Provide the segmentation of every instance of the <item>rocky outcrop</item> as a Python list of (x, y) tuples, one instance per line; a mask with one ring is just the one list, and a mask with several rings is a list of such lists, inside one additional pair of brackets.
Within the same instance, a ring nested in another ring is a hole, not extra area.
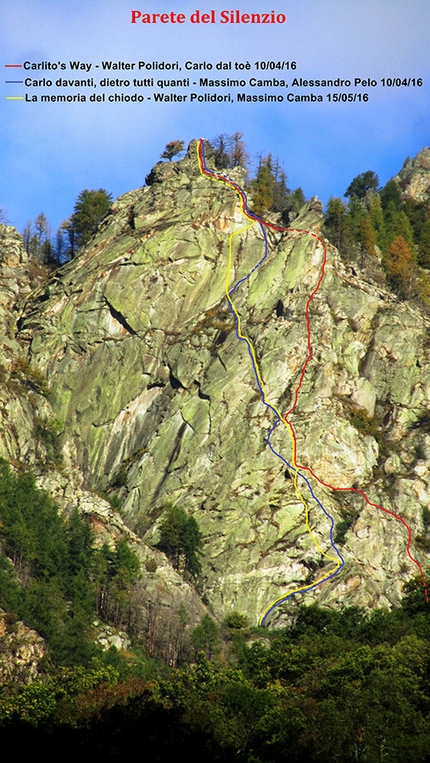
[[(140, 560), (142, 573), (133, 595), (135, 612), (134, 625), (138, 633), (146, 633), (157, 602), (162, 614), (158, 616), (154, 647), (165, 648), (166, 630), (171, 627), (181, 607), (189, 612), (187, 631), (197, 624), (206, 610), (195, 590), (171, 566), (165, 555), (150, 547), (128, 528), (119, 512), (105, 498), (86, 488), (84, 476), (75, 459), (73, 447), (66, 434), (66, 425), (59, 417), (58, 406), (52, 405), (52, 392), (44, 370), (28, 352), (31, 335), (21, 331), (21, 313), (23, 301), (28, 300), (36, 314), (50, 297), (51, 286), (47, 271), (26, 254), (21, 236), (11, 227), (0, 225), (0, 328), (3, 334), (0, 355), (0, 456), (16, 467), (30, 469), (35, 473), (38, 487), (48, 492), (63, 512), (67, 514), (76, 509), (90, 521), (100, 546), (106, 541), (112, 546), (121, 538), (126, 538)], [(22, 623), (9, 635), (0, 622), (0, 638), (6, 667), (2, 668), (4, 681), (21, 681), (20, 677), (28, 670), (29, 680), (33, 680), (37, 672), (37, 662), (40, 657), (37, 637), (32, 630), (28, 639)], [(106, 624), (94, 629), (101, 645), (108, 646), (113, 643), (120, 643), (122, 638), (113, 632), (106, 637)], [(57, 448), (47, 447), (46, 434), (59, 439)], [(24, 646), (15, 649), (13, 633), (17, 633)], [(35, 657), (32, 663), (32, 639), (35, 635)], [(15, 654), (16, 668), (11, 674)], [(31, 663), (25, 663), (27, 652)]]
[(44, 642), (36, 632), (26, 627), (22, 622), (0, 610), (0, 684), (29, 684), (39, 676), (40, 663), (44, 655)]
[(411, 198), (419, 202), (425, 202), (429, 200), (430, 192), (430, 147), (425, 147), (412, 159), (407, 158), (401, 171), (394, 179), (398, 183), (404, 198)]
[[(246, 612), (254, 623), (269, 603), (289, 590), (315, 580), (331, 567), (307, 532), (303, 506), (294, 490), (292, 472), (267, 448), (266, 437), (275, 420), (261, 401), (245, 342), (238, 342), (225, 294), (229, 236), (234, 233), (231, 285), (252, 270), (264, 252), (261, 229), (243, 218), (236, 193), (224, 184), (200, 175), (193, 142), (184, 161), (158, 164), (148, 178), (149, 185), (120, 197), (93, 240), (77, 258), (55, 273), (47, 290), (30, 295), (19, 319), (21, 346), (28, 346), (27, 360), (46, 375), (53, 415), (64, 423), (65, 451), (84, 477), (85, 489), (120, 496), (124, 521), (145, 553), (164, 560), (164, 577), (146, 587), (169, 610), (172, 585), (183, 591), (182, 601), (196, 619), (203, 610), (161, 554), (150, 549), (158, 541), (160, 516), (167, 502), (181, 505), (196, 518), (204, 538), (202, 594), (217, 618), (234, 609)], [(423, 515), (430, 497), (429, 455), (430, 323), (416, 308), (400, 301), (349, 263), (343, 263), (334, 247), (328, 245), (324, 280), (310, 307), (313, 352), (292, 420), (297, 436), (297, 460), (333, 487), (360, 486), (372, 501), (402, 516), (420, 538), (413, 554), (425, 560), (426, 539)], [(294, 230), (268, 232), (269, 257), (233, 295), (244, 333), (252, 340), (269, 400), (282, 411), (289, 410), (307, 353), (305, 306), (321, 275), (324, 250), (320, 205), (307, 203), (294, 221)], [(334, 579), (302, 597), (307, 602), (377, 606), (398, 602), (403, 582), (417, 572), (407, 557), (405, 527), (352, 493), (335, 493), (312, 480), (312, 488), (343, 530), (345, 567)], [(329, 521), (308, 493), (311, 530), (321, 549), (329, 550)], [(292, 439), (284, 426), (273, 434), (273, 446), (291, 463)], [(235, 181), (243, 184), (241, 170), (231, 170)], [(283, 612), (278, 609), (271, 622), (282, 622)]]

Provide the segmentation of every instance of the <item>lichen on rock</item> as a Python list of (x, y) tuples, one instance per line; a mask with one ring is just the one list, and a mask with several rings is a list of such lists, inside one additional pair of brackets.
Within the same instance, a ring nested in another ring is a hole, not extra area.
[[(303, 506), (296, 497), (290, 471), (271, 453), (266, 440), (274, 421), (262, 404), (245, 343), (238, 341), (225, 295), (229, 235), (245, 227), (239, 201), (232, 189), (199, 175), (193, 145), (182, 162), (158, 163), (148, 178), (148, 185), (118, 199), (99, 232), (78, 257), (56, 272), (44, 302), (35, 291), (27, 301), (20, 318), (20, 336), (29, 343), (28, 358), (46, 374), (53, 414), (64, 422), (66, 449), (88, 490), (108, 491), (120, 471), (123, 476), (120, 492), (124, 522), (148, 547), (157, 541), (157, 518), (167, 502), (183, 506), (197, 521), (204, 538), (202, 592), (217, 618), (234, 609), (247, 612), (254, 623), (271, 600), (317, 575), (327, 564), (307, 532)], [(234, 295), (244, 331), (252, 341), (270, 399), (283, 411), (289, 410), (308, 351), (304, 307), (320, 276), (324, 245), (327, 250), (326, 274), (309, 309), (313, 352), (291, 421), (297, 434), (297, 459), (333, 487), (361, 486), (373, 501), (401, 514), (418, 535), (429, 490), (428, 472), (414, 473), (410, 453), (428, 446), (424, 430), (412, 427), (429, 404), (429, 319), (341, 260), (336, 248), (321, 240), (322, 215), (316, 203), (307, 203), (294, 221), (294, 230), (269, 233), (269, 256)], [(405, 555), (406, 537), (400, 523), (355, 499), (350, 501), (312, 479), (312, 486), (337, 523), (347, 515), (351, 521), (343, 547), (345, 567), (334, 579), (304, 596), (306, 602), (371, 606), (398, 602), (402, 583), (416, 571)], [(263, 238), (258, 225), (234, 237), (231, 285), (248, 273), (263, 256)], [(311, 528), (321, 548), (329, 550), (329, 521), (308, 494)], [(293, 444), (286, 428), (278, 428), (273, 440), (288, 462)], [(393, 455), (407, 472), (398, 478)], [(188, 590), (183, 599), (199, 613)], [(240, 170), (232, 170), (238, 183), (244, 182)], [(281, 610), (274, 620), (285, 621)]]

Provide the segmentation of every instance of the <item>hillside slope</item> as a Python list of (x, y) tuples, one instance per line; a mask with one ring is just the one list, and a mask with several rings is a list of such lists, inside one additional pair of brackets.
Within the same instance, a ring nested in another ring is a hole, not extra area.
[[(155, 165), (146, 186), (120, 197), (88, 246), (45, 284), (29, 293), (20, 309), (16, 342), (31, 367), (42, 369), (51, 390), (48, 413), (63, 423), (66, 463), (61, 475), (53, 470), (42, 479), (58, 495), (68, 493), (68, 467), (87, 496), (101, 491), (121, 498), (121, 515), (111, 519), (125, 525), (149, 548), (158, 541), (163, 508), (170, 502), (184, 507), (197, 521), (204, 538), (201, 592), (217, 618), (232, 610), (244, 611), (255, 624), (269, 603), (291, 590), (312, 583), (334, 567), (319, 551), (330, 552), (330, 521), (307, 492), (313, 539), (306, 528), (304, 507), (294, 488), (293, 472), (271, 452), (265, 439), (276, 420), (262, 403), (246, 344), (238, 340), (225, 292), (229, 237), (235, 231), (230, 287), (249, 273), (264, 255), (261, 227), (244, 218), (237, 193), (225, 184), (200, 175), (194, 141), (182, 162)], [(357, 486), (366, 492), (370, 501), (398, 514), (412, 527), (412, 554), (424, 565), (429, 546), (425, 524), (430, 495), (429, 455), (430, 322), (416, 307), (400, 300), (352, 264), (343, 262), (335, 248), (320, 238), (323, 220), (319, 202), (308, 202), (293, 223), (294, 230), (268, 230), (269, 256), (234, 293), (243, 331), (252, 341), (269, 399), (282, 411), (290, 410), (308, 352), (305, 307), (320, 278), (325, 246), (327, 259), (323, 280), (309, 307), (312, 355), (291, 421), (297, 434), (297, 461), (333, 487)], [(310, 478), (313, 490), (336, 523), (345, 565), (333, 579), (274, 611), (268, 623), (280, 622), (300, 601), (373, 607), (398, 603), (403, 582), (418, 572), (406, 554), (407, 533), (400, 521), (367, 504), (355, 493), (336, 493)], [(7, 421), (3, 426), (2, 454), (34, 465), (32, 432), (13, 438)], [(277, 427), (272, 444), (291, 464), (293, 443), (286, 427)], [(27, 397), (14, 415), (16, 426), (25, 430)], [(239, 169), (228, 171), (240, 186), (244, 181)], [(186, 605), (197, 595), (187, 586)], [(206, 146), (207, 164), (211, 166), (211, 147)], [(48, 402), (38, 399), (41, 415)], [(3, 409), (19, 405), (10, 398)]]

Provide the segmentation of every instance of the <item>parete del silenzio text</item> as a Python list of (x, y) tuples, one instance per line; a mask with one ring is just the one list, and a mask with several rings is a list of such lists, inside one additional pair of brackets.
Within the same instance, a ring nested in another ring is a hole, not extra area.
[(145, 24), (183, 24), (187, 22), (194, 24), (284, 24), (288, 17), (283, 13), (278, 13), (273, 10), (268, 12), (256, 13), (245, 13), (237, 9), (233, 10), (222, 10), (217, 17), (216, 11), (212, 9), (206, 13), (198, 9), (188, 17), (183, 13), (179, 13), (171, 11), (166, 13), (146, 13), (139, 10), (131, 10), (131, 23), (134, 24), (140, 23)]

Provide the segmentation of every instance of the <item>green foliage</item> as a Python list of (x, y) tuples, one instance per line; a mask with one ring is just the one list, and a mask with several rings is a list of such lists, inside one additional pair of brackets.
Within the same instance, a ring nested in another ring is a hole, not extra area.
[(382, 250), (385, 240), (385, 222), (380, 197), (375, 195), (370, 202), (369, 212), (371, 225), (376, 237), (377, 244)]
[[(292, 191), (288, 188), (287, 176), (278, 160), (269, 155), (260, 158), (256, 176), (250, 183), (250, 188), (253, 200), (253, 209), (257, 215), (263, 215), (268, 211), (272, 211), (282, 215), (282, 220), (285, 225), (289, 225), (289, 220), (297, 215), (305, 200), (302, 189), (298, 188)], [(236, 133), (229, 135), (224, 133), (218, 135), (211, 141), (214, 149), (215, 167), (222, 169), (239, 166), (247, 168), (249, 160), (242, 133)]]
[(262, 216), (268, 211), (280, 213), (284, 224), (288, 225), (291, 218), (297, 215), (305, 200), (302, 189), (298, 188), (292, 191), (287, 187), (287, 176), (277, 160), (269, 154), (265, 157), (261, 158), (256, 176), (251, 185), (253, 200), (253, 211)]
[(122, 539), (117, 542), (115, 550), (112, 554), (110, 560), (109, 575), (113, 589), (115, 590), (117, 598), (123, 598), (125, 592), (128, 592), (140, 573), (140, 564), (137, 555), (130, 548), (126, 540)]
[[(430, 617), (420, 579), (407, 583), (404, 604), (395, 611), (379, 610), (370, 614), (357, 608), (335, 610), (300, 606), (294, 626), (272, 632), (270, 639), (262, 637), (248, 645), (242, 640), (233, 666), (199, 656), (197, 664), (161, 674), (148, 665), (137, 678), (115, 649), (103, 656), (103, 663), (92, 661), (87, 668), (63, 669), (58, 675), (14, 693), (0, 695), (0, 726), (4, 745), (19, 739), (29, 724), (36, 727), (43, 748), (44, 741), (66, 742), (87, 755), (117, 759), (145, 739), (146, 750), (156, 750), (156, 760), (183, 759), (242, 763), (332, 763), (336, 761), (371, 763), (385, 760), (403, 763), (422, 763), (430, 756), (430, 730), (427, 646), (430, 633)], [(195, 647), (213, 656), (217, 652), (216, 626), (207, 614), (194, 632)]]
[(18, 693), (0, 698), (0, 724), (17, 716), (22, 722), (30, 724), (35, 727), (44, 722), (48, 721), (55, 714), (59, 722), (67, 722), (73, 724), (76, 717), (82, 715), (82, 698), (97, 689), (110, 687), (118, 681), (119, 675), (112, 667), (100, 665), (96, 663), (86, 669), (82, 667), (64, 668), (57, 675), (50, 678), (43, 683), (35, 682), (25, 687)]
[(373, 171), (369, 170), (363, 173), (362, 173), (354, 178), (348, 187), (344, 195), (350, 198), (354, 197), (357, 199), (364, 199), (369, 191), (377, 191), (379, 180), (378, 176)]
[(202, 552), (202, 537), (196, 519), (188, 516), (182, 507), (167, 505), (164, 510), (164, 516), (160, 526), (160, 539), (157, 547), (167, 554), (175, 569), (179, 569), (183, 561), (184, 571), (189, 573), (192, 577), (196, 577), (201, 571), (201, 564), (198, 557)]
[[(430, 268), (430, 211), (428, 205), (410, 198), (402, 200), (399, 184), (392, 180), (377, 194), (378, 183), (376, 174), (370, 171), (356, 177), (349, 186), (345, 195), (350, 198), (347, 206), (343, 205), (340, 199), (329, 198), (325, 216), (325, 232), (330, 241), (338, 248), (342, 256), (349, 258), (357, 254), (368, 255), (382, 254), (382, 267), (385, 272), (387, 284), (403, 299), (420, 297), (426, 304), (430, 304), (430, 280), (427, 273)], [(415, 263), (426, 270), (420, 272)], [(366, 260), (361, 260), (359, 264), (365, 264)]]
[(423, 507), (422, 512), (422, 517), (424, 525), (427, 528), (430, 524), (430, 509), (427, 507)]
[(150, 573), (154, 573), (157, 570), (158, 566), (156, 561), (155, 558), (150, 558), (145, 561), (145, 567), (146, 571)]
[(420, 231), (418, 243), (418, 263), (422, 268), (430, 269), (430, 218), (424, 222), (424, 223)]
[(22, 602), (21, 589), (16, 579), (15, 570), (13, 564), (3, 553), (0, 557), (0, 606), (8, 611), (9, 614), (20, 611)]
[(424, 613), (425, 617), (425, 629), (423, 634), (421, 630), (420, 635), (426, 635), (428, 640), (430, 636), (429, 605), (425, 600), (423, 589), (423, 583), (421, 577), (417, 576), (405, 583), (403, 587), (404, 597), (402, 601), (402, 610), (410, 616), (415, 617), (415, 622), (421, 625), (422, 621), (421, 614)]
[(381, 247), (385, 240), (385, 226), (383, 213), (378, 195), (374, 194), (367, 195), (369, 189), (365, 190), (366, 182), (360, 191), (359, 177), (348, 188), (357, 191), (351, 193), (349, 201), (348, 206), (339, 198), (330, 197), (326, 210), (324, 223), (326, 234), (331, 242), (337, 247), (343, 257), (350, 258), (356, 251), (373, 257), (376, 253), (376, 246)]
[(418, 201), (418, 200), (409, 197), (405, 199), (402, 205), (403, 210), (407, 216), (413, 230), (414, 237), (414, 241), (418, 241), (423, 227), (430, 217), (430, 211), (428, 203)]
[[(1, 471), (0, 504), (1, 530), (5, 553), (11, 558), (21, 586), (14, 580), (6, 559), (2, 557), (2, 571), (8, 585), (1, 589), (0, 600), (3, 609), (15, 611), (30, 627), (34, 628), (48, 641), (55, 659), (62, 659), (67, 638), (74, 648), (77, 644), (76, 637), (91, 651), (88, 640), (93, 605), (87, 573), (93, 551), (92, 543), (81, 546), (78, 538), (88, 536), (89, 529), (77, 514), (68, 524), (60, 517), (56, 507), (45, 493), (37, 489), (32, 474), (12, 475), (6, 462), (2, 461), (0, 465)], [(79, 638), (72, 620), (79, 611), (85, 615), (81, 621), (81, 631)], [(72, 624), (75, 631), (76, 638), (72, 638)]]
[(60, 467), (63, 462), (61, 437), (64, 427), (63, 422), (56, 418), (42, 417), (36, 417), (34, 427), (36, 436), (44, 447), (44, 458), (40, 459), (44, 465), (54, 467)]
[(400, 236), (406, 241), (411, 249), (411, 254), (415, 259), (414, 248), (414, 241), (413, 230), (408, 217), (403, 210), (399, 211), (389, 207), (385, 215), (385, 248), (387, 249), (396, 238)]
[(160, 156), (160, 158), (164, 159), (168, 159), (170, 162), (176, 156), (183, 152), (185, 148), (184, 141), (176, 140), (167, 143), (164, 150)]
[(291, 208), (294, 212), (298, 212), (301, 207), (305, 202), (305, 196), (303, 191), (301, 187), (299, 187), (292, 192), (290, 198), (290, 202), (289, 208)]
[(372, 222), (370, 215), (366, 214), (360, 220), (358, 235), (358, 240), (360, 243), (362, 251), (370, 255), (375, 254), (375, 248), (377, 241), (377, 233), (374, 228)]
[(271, 154), (262, 161), (253, 184), (253, 200), (254, 198), (253, 210), (258, 215), (262, 215), (272, 207), (274, 198), (273, 196), (275, 179), (274, 179)]
[(5, 545), (5, 551), (16, 565), (30, 565), (32, 571), (43, 571), (45, 577), (49, 577), (58, 566), (63, 564), (64, 547), (60, 538), (63, 523), (58, 514), (55, 506), (44, 492), (37, 489), (33, 475), (29, 474), (13, 475), (7, 462), (0, 459), (0, 514), (2, 523), (1, 532)]
[(17, 379), (28, 388), (46, 397), (51, 393), (45, 376), (41, 370), (33, 366), (23, 357), (18, 357), (12, 364), (10, 374), (12, 379)]
[(402, 202), (400, 190), (398, 185), (392, 178), (383, 188), (380, 193), (380, 198), (382, 207), (385, 212), (391, 208), (397, 211), (400, 211), (402, 207)]
[[(275, 161), (274, 170), (273, 201), (272, 206), (272, 210), (282, 214), (287, 210), (291, 210), (293, 204), (291, 192), (287, 185), (287, 176), (283, 169)], [(294, 198), (298, 203), (298, 192), (301, 192), (301, 189), (296, 189)], [(302, 202), (304, 204), (304, 196)]]
[(109, 495), (105, 496), (106, 499), (109, 503), (116, 511), (120, 511), (122, 507), (122, 502), (120, 496), (116, 495)]
[(271, 154), (266, 155), (268, 156), (261, 158), (256, 177), (252, 183), (254, 203), (254, 208), (257, 214), (262, 214), (268, 210), (272, 210), (281, 214), (292, 207), (291, 198), (291, 192), (287, 186), (287, 176), (277, 160), (274, 160)]
[(191, 635), (191, 642), (195, 650), (196, 655), (202, 652), (205, 654), (206, 658), (210, 660), (218, 653), (220, 640), (218, 627), (213, 619), (209, 615), (205, 614), (202, 618), (200, 625), (195, 627)]
[(98, 651), (91, 640), (96, 601), (107, 588), (112, 606), (102, 613), (120, 621), (124, 611), (127, 607), (130, 590), (139, 573), (139, 561), (124, 539), (119, 541), (115, 550), (95, 549), (93, 531), (75, 510), (67, 520), (60, 516), (57, 508), (47, 495), (36, 487), (34, 477), (29, 473), (14, 475), (5, 461), (0, 459), (0, 539), (3, 552), (0, 556), (0, 606), (8, 612), (16, 614), (30, 627), (35, 629), (47, 642), (52, 658), (59, 664), (86, 664)]
[(376, 438), (379, 433), (379, 425), (377, 419), (374, 417), (369, 417), (363, 409), (359, 409), (349, 412), (349, 419), (353, 426), (359, 431), (364, 434), (368, 434)]
[(249, 626), (249, 621), (247, 616), (237, 611), (232, 611), (226, 616), (224, 621), (226, 626), (234, 630), (238, 630), (246, 628)]
[(343, 545), (346, 540), (346, 534), (353, 522), (353, 517), (346, 519), (342, 520), (336, 524), (336, 531), (334, 539), (334, 543), (339, 545)]
[(377, 233), (373, 225), (371, 213), (363, 203), (354, 196), (350, 199), (348, 214), (348, 223), (350, 236), (355, 243), (359, 245), (361, 251), (367, 254), (375, 255), (375, 246), (377, 242)]
[(115, 488), (121, 488), (127, 484), (127, 470), (125, 467), (121, 467), (115, 475), (111, 482), (111, 486)]
[(129, 623), (131, 614), (129, 606), (130, 593), (133, 585), (140, 576), (140, 563), (137, 556), (128, 545), (126, 541), (122, 539), (117, 543), (116, 548), (112, 550), (105, 542), (96, 558), (97, 569), (95, 575), (97, 586), (97, 612), (100, 617), (113, 622), (116, 627), (125, 626)]
[(112, 199), (112, 195), (103, 189), (95, 190), (86, 190), (81, 191), (74, 206), (74, 210), (67, 228), (71, 242), (72, 250), (84, 246), (96, 232), (101, 221), (109, 211)]
[(339, 198), (330, 197), (327, 206), (324, 219), (325, 232), (330, 240), (339, 250), (344, 255), (351, 242), (351, 234), (347, 208), (344, 202)]

